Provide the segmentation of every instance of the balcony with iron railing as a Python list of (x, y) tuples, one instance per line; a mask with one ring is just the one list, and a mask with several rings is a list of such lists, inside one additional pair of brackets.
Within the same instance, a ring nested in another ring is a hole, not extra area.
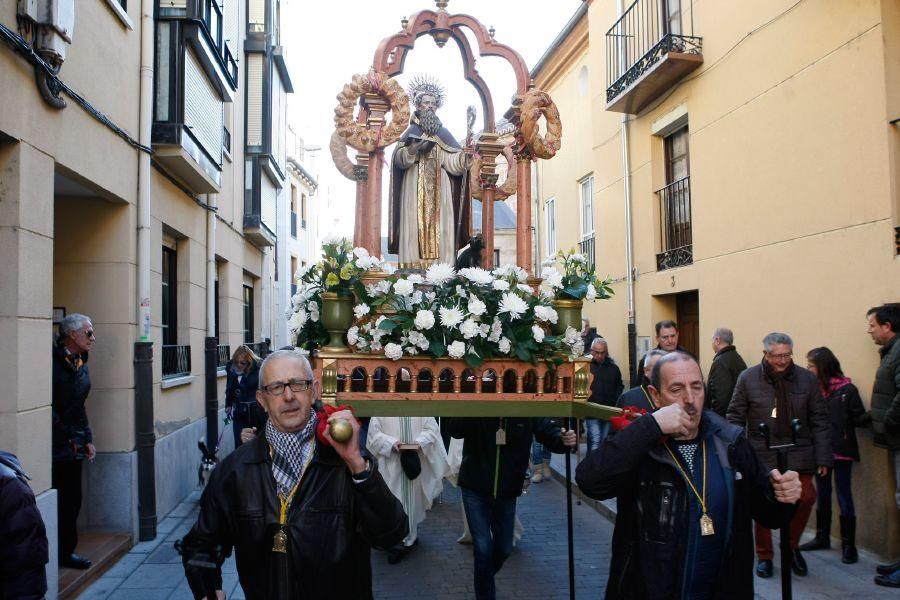
[(188, 376), (191, 374), (191, 350), (189, 345), (162, 345), (162, 375), (163, 379), (167, 379)]
[(661, 244), (660, 251), (657, 255), (657, 270), (664, 270), (692, 264), (693, 260), (692, 245), (692, 230), (690, 184), (690, 177), (685, 177), (666, 186), (656, 192), (659, 199)]
[[(687, 0), (635, 0), (606, 33), (607, 110), (622, 113), (637, 114), (689, 73), (703, 64), (702, 38), (693, 35), (693, 4)], [(685, 18), (684, 7), (689, 9), (689, 18)]]
[(231, 357), (230, 345), (217, 345), (217, 368), (224, 368), (230, 359)]
[(590, 236), (583, 239), (579, 242), (579, 252), (587, 258), (588, 264), (591, 269), (596, 268), (595, 255), (595, 238), (592, 233)]

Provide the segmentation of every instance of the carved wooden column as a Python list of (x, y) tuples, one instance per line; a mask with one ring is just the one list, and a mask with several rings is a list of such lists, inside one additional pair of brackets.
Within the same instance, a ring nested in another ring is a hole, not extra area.
[(517, 157), (517, 230), (516, 241), (517, 265), (527, 271), (530, 276), (535, 276), (532, 267), (532, 239), (531, 230), (532, 226), (531, 203), (531, 170), (532, 162), (531, 158), (526, 152)]
[(490, 270), (495, 266), (493, 262), (494, 252), (494, 200), (496, 184), (498, 177), (495, 171), (496, 163), (496, 157), (503, 151), (503, 144), (498, 141), (498, 135), (494, 132), (484, 132), (475, 146), (482, 159), (482, 167), (480, 175), (482, 183), (482, 233), (484, 240), (484, 255), (483, 267)]
[[(370, 152), (368, 156), (367, 205), (367, 221), (357, 224), (357, 228), (364, 230), (361, 236), (365, 242), (363, 246), (373, 256), (381, 256), (381, 199), (382, 177), (384, 162), (384, 149), (378, 148), (374, 152)], [(365, 94), (362, 99), (364, 107), (367, 112), (367, 128), (374, 132), (379, 132), (385, 124), (385, 115), (390, 107), (385, 99), (375, 94)]]
[(363, 247), (365, 233), (364, 228), (359, 225), (369, 222), (369, 216), (367, 190), (367, 182), (369, 174), (368, 163), (369, 154), (360, 152), (356, 157), (356, 165), (354, 168), (354, 178), (356, 182), (356, 199), (355, 214), (354, 237), (354, 247)]

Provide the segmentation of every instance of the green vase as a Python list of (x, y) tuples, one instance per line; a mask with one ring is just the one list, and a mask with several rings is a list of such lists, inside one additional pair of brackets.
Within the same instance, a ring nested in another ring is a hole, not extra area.
[(553, 301), (553, 307), (557, 311), (558, 317), (557, 323), (552, 326), (554, 334), (559, 335), (563, 335), (569, 326), (580, 332), (582, 326), (581, 322), (583, 301), (581, 300), (558, 299)]
[(321, 317), (322, 323), (328, 332), (330, 337), (328, 344), (324, 347), (322, 351), (346, 353), (351, 351), (344, 342), (345, 336), (353, 321), (353, 312), (354, 300), (353, 296), (346, 296), (326, 291), (322, 296), (322, 304)]

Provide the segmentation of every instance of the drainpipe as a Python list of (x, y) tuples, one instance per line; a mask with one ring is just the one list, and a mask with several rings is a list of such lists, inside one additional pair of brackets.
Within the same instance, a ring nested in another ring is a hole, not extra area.
[[(628, 114), (623, 114), (621, 118), (621, 129), (623, 168), (624, 205), (625, 215), (627, 303), (628, 311), (627, 324), (629, 367), (629, 372), (634, 372), (638, 363), (636, 339), (635, 276), (633, 248), (633, 234), (630, 169)], [(624, 70), (628, 67), (625, 63), (625, 40), (623, 36), (618, 36), (620, 69)], [(617, 0), (618, 19), (624, 14), (623, 0)]]
[(218, 340), (216, 336), (215, 309), (216, 301), (215, 292), (216, 262), (215, 258), (216, 250), (216, 216), (217, 194), (208, 194), (206, 198), (207, 210), (207, 252), (206, 259), (207, 263), (206, 284), (207, 329), (205, 343), (205, 406), (207, 447), (213, 452), (217, 451), (214, 441), (218, 439), (218, 385), (217, 378)]
[[(139, 151), (137, 213), (137, 331), (134, 354), (135, 416), (138, 476), (139, 541), (147, 541), (156, 538), (155, 437), (152, 376), (153, 346), (150, 336), (150, 263), (151, 225), (150, 154)], [(154, 0), (141, 0), (140, 96), (139, 107), (139, 142), (148, 148), (151, 144), (152, 114), (154, 81), (154, 43), (155, 37)]]

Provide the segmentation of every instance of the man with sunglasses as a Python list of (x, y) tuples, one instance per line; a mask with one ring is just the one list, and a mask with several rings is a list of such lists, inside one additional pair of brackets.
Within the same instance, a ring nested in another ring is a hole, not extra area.
[(82, 501), (82, 467), (84, 459), (93, 460), (96, 454), (90, 426), (86, 415), (85, 402), (91, 388), (90, 374), (87, 366), (88, 356), (95, 340), (92, 320), (84, 315), (75, 313), (65, 317), (59, 325), (59, 334), (53, 350), (52, 391), (52, 486), (57, 489), (58, 535), (59, 564), (63, 567), (78, 569), (89, 569), (91, 561), (75, 553), (78, 541), (76, 524)]
[[(238, 448), (215, 469), (201, 499), (198, 521), (181, 543), (184, 568), (195, 598), (222, 596), (221, 563), (235, 550), (240, 583), (248, 599), (372, 599), (370, 548), (386, 549), (402, 541), (408, 532), (407, 516), (379, 473), (376, 462), (360, 453), (358, 424), (350, 411), (338, 411), (327, 417), (314, 410), (320, 387), (305, 356), (295, 351), (279, 350), (268, 356), (261, 364), (257, 399), (270, 418), (261, 434)], [(342, 444), (332, 439), (327, 426), (318, 438), (317, 424), (326, 417), (329, 422), (342, 417), (351, 423), (353, 437)]]
[[(727, 413), (728, 421), (744, 427), (751, 444), (759, 457), (770, 469), (776, 466), (776, 452), (767, 448), (766, 441), (758, 429), (760, 423), (768, 424), (772, 446), (792, 443), (791, 422), (795, 419), (800, 419), (800, 429), (796, 436), (796, 445), (788, 449), (788, 464), (790, 469), (799, 473), (802, 491), (797, 511), (790, 523), (790, 539), (793, 556), (792, 571), (799, 576), (807, 576), (807, 565), (798, 548), (800, 538), (816, 500), (816, 494), (813, 485), (813, 474), (824, 476), (833, 465), (833, 455), (831, 441), (831, 425), (828, 404), (823, 400), (817, 378), (809, 371), (792, 363), (793, 341), (787, 334), (772, 332), (763, 339), (764, 351), (761, 363), (745, 370), (739, 375)], [(774, 556), (770, 530), (757, 523), (756, 530), (757, 575), (764, 578), (772, 577)]]

